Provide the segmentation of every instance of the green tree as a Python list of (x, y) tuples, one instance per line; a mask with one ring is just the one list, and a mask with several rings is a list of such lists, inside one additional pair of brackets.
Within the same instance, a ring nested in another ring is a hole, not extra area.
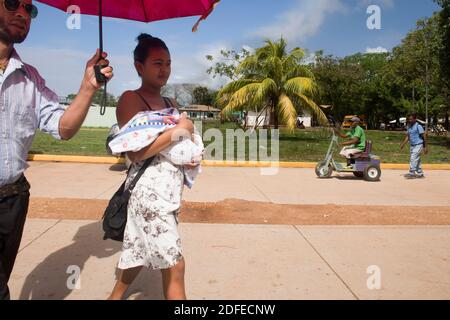
[(228, 78), (230, 80), (237, 80), (241, 76), (237, 70), (238, 65), (250, 55), (250, 51), (243, 49), (239, 52), (232, 50), (221, 50), (220, 53), (221, 57), (215, 58), (211, 55), (207, 55), (206, 58), (209, 61), (214, 63), (211, 67), (207, 69), (207, 73), (213, 76), (213, 78), (220, 77)]
[(313, 100), (317, 87), (311, 70), (301, 62), (305, 53), (301, 48), (295, 48), (288, 52), (286, 42), (282, 37), (278, 42), (266, 41), (266, 45), (256, 50), (254, 54), (248, 56), (236, 67), (236, 74), (241, 75), (238, 79), (226, 85), (219, 91), (218, 98), (219, 103), (224, 105), (223, 113), (253, 108), (261, 112), (268, 109), (271, 116), (271, 123), (276, 129), (281, 124), (285, 124), (290, 130), (294, 130), (298, 113), (301, 109), (306, 108), (310, 110), (321, 124), (326, 124), (326, 117), (321, 109)]
[[(100, 105), (102, 105), (102, 102), (104, 98), (104, 89), (99, 89), (95, 94), (92, 103)], [(106, 96), (106, 106), (111, 107), (117, 107), (117, 102), (118, 102), (114, 95), (107, 93)]]
[[(96, 104), (101, 105), (103, 100), (103, 97), (104, 89), (99, 89), (94, 95), (94, 96), (92, 100), (92, 104)], [(111, 94), (107, 93), (106, 106), (109, 107), (117, 107), (118, 102), (115, 96)], [(77, 95), (72, 93), (67, 96), (67, 100), (74, 100)]]
[(450, 98), (450, 0), (436, 0), (436, 2), (443, 8), (439, 14), (439, 33), (440, 37), (441, 45), (439, 52), (440, 66), (440, 76), (443, 84), (441, 93), (442, 93), (441, 101), (444, 111), (445, 121), (445, 125), (448, 130), (449, 128)]
[(70, 94), (68, 95), (67, 95), (66, 99), (70, 101), (74, 100), (76, 96), (76, 94)]
[(386, 90), (381, 90), (383, 69), (388, 62), (388, 53), (370, 54), (357, 54), (343, 58), (339, 58), (329, 55), (325, 56), (322, 50), (316, 53), (315, 60), (311, 66), (320, 89), (317, 98), (320, 104), (333, 106), (331, 113), (336, 120), (341, 120), (347, 115), (357, 114), (358, 115), (365, 115), (368, 122), (371, 127), (376, 127), (381, 119), (385, 120), (385, 110), (392, 105), (386, 97)]
[(207, 105), (209, 106), (213, 105), (215, 96), (214, 92), (209, 90), (208, 88), (202, 86), (198, 86), (193, 89), (192, 95), (193, 97), (193, 104)]
[(417, 29), (409, 33), (402, 42), (402, 44), (393, 49), (388, 66), (385, 69), (385, 80), (391, 84), (391, 94), (395, 104), (403, 100), (412, 102), (407, 105), (406, 112), (418, 112), (421, 118), (425, 119), (425, 106), (428, 99), (429, 111), (429, 116), (435, 118), (441, 117), (446, 111), (446, 107), (442, 104), (443, 98), (448, 87), (442, 79), (441, 70), (441, 62), (439, 57), (439, 53), (442, 49), (442, 39), (439, 27), (439, 18), (437, 14), (428, 19), (422, 19), (417, 22)]
[[(103, 99), (103, 94), (105, 91), (104, 89), (100, 89), (95, 93), (93, 98), (92, 99), (92, 103), (95, 104), (102, 105)], [(106, 106), (109, 107), (117, 107), (117, 98), (113, 95), (109, 93), (107, 93), (106, 98)], [(75, 99), (77, 95), (74, 93), (70, 93), (72, 94), (67, 95), (67, 100), (71, 100)]]

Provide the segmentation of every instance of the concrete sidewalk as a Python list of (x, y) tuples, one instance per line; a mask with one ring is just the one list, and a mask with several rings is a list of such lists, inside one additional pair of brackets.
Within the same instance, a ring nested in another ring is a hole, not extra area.
[[(318, 227), (183, 224), (181, 230), (187, 266), (186, 282), (188, 297), (192, 299), (411, 299), (450, 299), (450, 227)], [(100, 222), (90, 221), (46, 220), (31, 220), (27, 222), (22, 245), (10, 283), (13, 299), (105, 299), (114, 285), (116, 264), (120, 254), (120, 244), (110, 241), (103, 241)], [(161, 281), (159, 272), (144, 269), (130, 290), (131, 299), (162, 299)], [(380, 290), (369, 290), (367, 284), (370, 275), (366, 272), (371, 265), (379, 268), (381, 285)], [(66, 285), (74, 271), (71, 267), (76, 266), (81, 270), (80, 289), (71, 290)]]
[[(192, 190), (185, 189), (183, 198), (188, 201), (199, 202), (215, 202), (227, 199), (237, 199), (285, 204), (311, 204), (372, 205), (421, 206), (450, 206), (450, 171), (426, 171), (427, 179), (409, 181), (403, 178), (404, 171), (389, 170), (383, 171), (382, 181), (378, 183), (369, 183), (356, 178), (351, 175), (344, 175), (336, 176), (332, 179), (321, 180), (315, 177), (314, 170), (308, 169), (300, 169), (280, 168), (277, 174), (268, 176), (261, 175), (261, 168), (236, 168), (206, 167), (198, 178)], [(109, 199), (118, 188), (125, 178), (125, 173), (122, 165), (62, 163), (31, 162), (26, 175), (32, 184), (32, 197), (95, 199)]]
[[(250, 225), (192, 224), (184, 223), (180, 226), (187, 265), (187, 291), (189, 299), (450, 299), (450, 226), (435, 227), (335, 226)], [(184, 200), (213, 202), (230, 198), (291, 204), (325, 204), (450, 206), (449, 187), (450, 171), (431, 171), (425, 180), (407, 181), (402, 178), (400, 171), (385, 171), (381, 183), (369, 183), (350, 177), (318, 180), (310, 169), (281, 169), (275, 176), (261, 176), (258, 168), (218, 168), (208, 167), (198, 180), (194, 189), (185, 191)], [(105, 299), (114, 284), (121, 244), (110, 241), (103, 241), (100, 221), (28, 219), (21, 248), (10, 283), (13, 299)], [(92, 199), (108, 199), (124, 179), (124, 172), (108, 165), (53, 163), (32, 163), (27, 175), (32, 185), (32, 197)], [(130, 289), (131, 299), (162, 299), (161, 280), (158, 272), (144, 270)], [(381, 287), (372, 291), (368, 288), (368, 269), (379, 271)], [(77, 267), (81, 272), (80, 289), (70, 290), (67, 285)], [(353, 195), (358, 190), (358, 198)]]

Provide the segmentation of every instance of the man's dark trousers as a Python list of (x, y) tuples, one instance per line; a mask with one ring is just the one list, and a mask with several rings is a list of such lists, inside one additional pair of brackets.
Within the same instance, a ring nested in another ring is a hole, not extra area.
[(0, 300), (10, 300), (10, 295), (8, 286), (8, 282), (12, 271), (21, 241), (24, 226), (28, 209), (30, 195), (29, 190), (24, 190), (17, 194), (6, 198), (0, 198)]

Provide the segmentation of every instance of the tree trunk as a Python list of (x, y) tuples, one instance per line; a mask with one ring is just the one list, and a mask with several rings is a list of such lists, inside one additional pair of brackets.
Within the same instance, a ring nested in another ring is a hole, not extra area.
[(273, 117), (274, 129), (278, 129), (279, 127), (279, 119), (278, 114), (275, 107), (274, 103), (272, 103)]
[(278, 129), (279, 129), (279, 122), (278, 115), (275, 111), (275, 127), (273, 128)]
[(276, 113), (275, 108), (273, 104), (274, 103), (271, 103), (270, 110), (270, 116), (269, 127), (275, 127), (273, 128), (278, 129), (278, 117)]
[(449, 114), (448, 109), (445, 114), (445, 129), (448, 130), (450, 129), (449, 124)]
[[(264, 112), (265, 114), (264, 122), (265, 122), (268, 120), (266, 120), (267, 116), (267, 110), (268, 106), (266, 105), (262, 110), (262, 111), (258, 113), (256, 118), (255, 123), (252, 129), (252, 133), (253, 132), (258, 128), (260, 127), (260, 118)], [(263, 127), (267, 126), (265, 124), (265, 123), (263, 123)], [(257, 109), (256, 112), (258, 112)]]

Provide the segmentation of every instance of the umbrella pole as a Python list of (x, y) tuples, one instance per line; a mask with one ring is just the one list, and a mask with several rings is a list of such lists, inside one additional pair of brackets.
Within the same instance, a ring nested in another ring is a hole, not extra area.
[(102, 0), (99, 0), (99, 44), (100, 54), (104, 53), (103, 52), (103, 36), (102, 19)]
[[(96, 77), (98, 82), (104, 82), (104, 88), (102, 100), (100, 108), (100, 115), (104, 115), (106, 110), (107, 96), (107, 83), (106, 78), (100, 71), (100, 66), (96, 66)], [(99, 62), (102, 58), (103, 50), (103, 36), (102, 15), (102, 0), (99, 0), (99, 49), (100, 53)]]

